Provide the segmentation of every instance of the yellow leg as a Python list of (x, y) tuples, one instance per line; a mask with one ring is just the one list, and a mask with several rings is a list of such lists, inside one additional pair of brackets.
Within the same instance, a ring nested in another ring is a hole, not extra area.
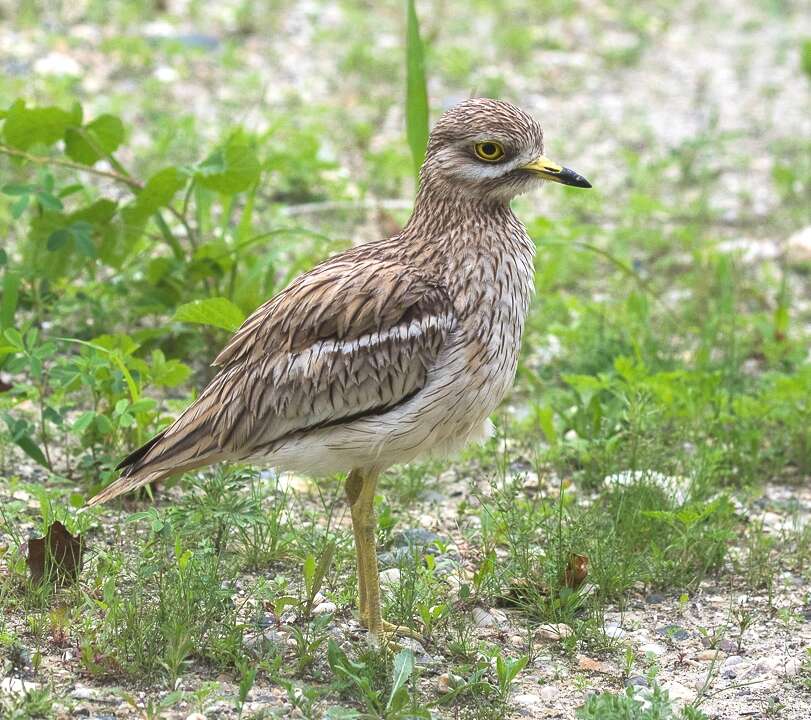
[(347, 478), (345, 488), (350, 504), (358, 567), (359, 613), (361, 623), (368, 629), (373, 640), (378, 643), (383, 639), (383, 634), (392, 634), (421, 639), (420, 635), (408, 628), (394, 625), (382, 620), (378, 567), (376, 549), (376, 519), (374, 511), (374, 498), (378, 476), (377, 472), (362, 473), (354, 469)]
[(363, 545), (360, 530), (359, 499), (363, 485), (363, 477), (359, 471), (352, 470), (345, 481), (345, 491), (350, 504), (354, 541), (356, 552), (356, 561), (359, 599), (359, 615), (362, 623), (366, 625), (366, 619), (368, 615), (366, 592), (366, 581), (364, 572)]

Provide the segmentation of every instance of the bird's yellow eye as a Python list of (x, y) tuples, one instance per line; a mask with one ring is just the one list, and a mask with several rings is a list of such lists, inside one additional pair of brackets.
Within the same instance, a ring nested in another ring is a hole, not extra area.
[(493, 141), (487, 141), (483, 142), (477, 143), (474, 146), (475, 153), (479, 159), (489, 162), (495, 162), (501, 159), (504, 155), (504, 151), (501, 144)]

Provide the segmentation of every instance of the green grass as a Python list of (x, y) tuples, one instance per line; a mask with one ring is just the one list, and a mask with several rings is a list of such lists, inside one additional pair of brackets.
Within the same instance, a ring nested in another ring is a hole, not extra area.
[(671, 718), (681, 720), (705, 720), (707, 716), (699, 710), (688, 705), (682, 712), (674, 710), (665, 691), (655, 685), (647, 707), (630, 692), (617, 694), (605, 693), (591, 696), (584, 705), (578, 710), (577, 717), (582, 720), (642, 720), (667, 719)]

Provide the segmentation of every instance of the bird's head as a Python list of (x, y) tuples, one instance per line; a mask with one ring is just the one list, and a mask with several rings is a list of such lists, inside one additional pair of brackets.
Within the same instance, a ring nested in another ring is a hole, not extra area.
[(531, 116), (510, 103), (484, 98), (473, 98), (460, 103), (443, 114), (432, 130), (420, 176), (422, 185), (428, 185), (435, 191), (487, 200), (506, 201), (537, 186), (545, 180), (583, 188), (591, 187), (590, 183), (579, 174), (550, 160), (543, 155), (543, 133), (541, 127)]

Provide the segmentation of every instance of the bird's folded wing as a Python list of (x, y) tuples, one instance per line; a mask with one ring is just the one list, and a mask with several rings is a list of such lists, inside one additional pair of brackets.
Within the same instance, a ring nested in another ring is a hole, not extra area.
[(215, 361), (222, 369), (193, 405), (164, 433), (161, 443), (167, 451), (176, 443), (185, 450), (205, 454), (217, 452), (232, 457), (250, 457), (290, 434), (341, 423), (384, 412), (411, 398), (422, 388), (455, 323), (452, 304), (444, 287), (418, 270), (396, 261), (369, 260), (362, 253), (350, 252), (317, 266), (262, 306), (247, 319)]

